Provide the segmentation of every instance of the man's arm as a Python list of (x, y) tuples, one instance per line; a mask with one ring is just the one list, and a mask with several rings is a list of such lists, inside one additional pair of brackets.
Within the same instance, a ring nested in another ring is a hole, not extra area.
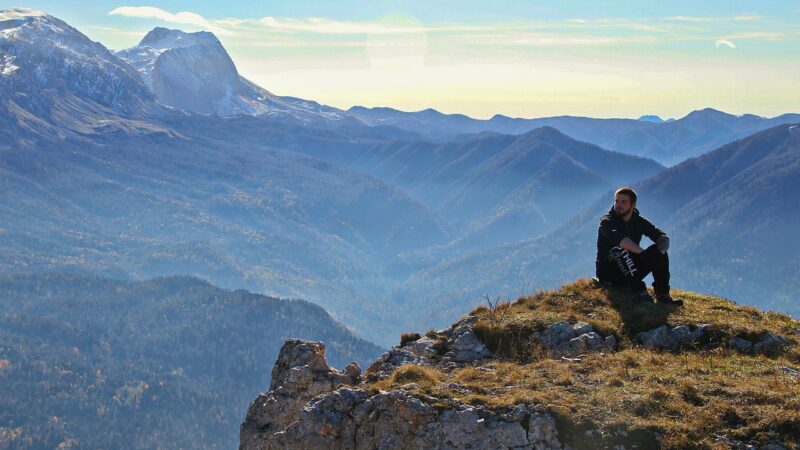
[(644, 250), (632, 240), (625, 235), (622, 231), (615, 227), (613, 221), (607, 217), (601, 220), (599, 228), (599, 233), (601, 235), (615, 246), (622, 248), (636, 254), (640, 253)]
[(642, 253), (643, 249), (632, 240), (628, 237), (624, 237), (620, 242), (618, 246), (632, 253), (637, 254)]
[(663, 231), (657, 227), (648, 220), (640, 216), (643, 224), (643, 234), (647, 236), (652, 242), (657, 243), (661, 236), (666, 236), (667, 234)]

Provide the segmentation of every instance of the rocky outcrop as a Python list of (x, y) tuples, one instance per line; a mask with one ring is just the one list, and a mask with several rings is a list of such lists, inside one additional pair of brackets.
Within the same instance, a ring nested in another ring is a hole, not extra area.
[(548, 350), (553, 358), (568, 357), (574, 357), (591, 352), (608, 352), (617, 350), (617, 340), (612, 334), (604, 338), (595, 331), (592, 326), (584, 322), (571, 323), (567, 322), (557, 322), (552, 324), (542, 333), (536, 336), (537, 340)]
[(342, 388), (315, 399), (306, 407), (297, 421), (259, 446), (244, 448), (327, 449), (367, 449), (428, 448), (449, 449), (480, 448), (559, 449), (554, 419), (548, 415), (538, 412), (535, 407), (521, 405), (509, 410), (498, 412), (456, 404), (446, 409), (432, 407), (432, 401), (417, 398), (403, 391), (381, 392), (372, 396), (360, 389)]
[(388, 377), (399, 367), (406, 364), (411, 364), (425, 366), (440, 366), (446, 370), (478, 363), (492, 358), (493, 354), (476, 335), (472, 328), (478, 320), (475, 316), (468, 316), (455, 324), (450, 328), (436, 332), (434, 336), (425, 336), (400, 346), (394, 347), (379, 357), (366, 371), (367, 380), (372, 382)]
[(445, 358), (457, 363), (473, 363), (493, 356), (486, 346), (478, 338), (473, 331), (473, 327), (478, 320), (476, 316), (468, 316), (454, 327), (448, 341), (448, 347), (450, 350), (445, 354)]
[[(322, 343), (289, 340), (284, 346), (273, 370), (269, 392), (260, 395), (252, 402), (240, 431), (240, 448), (248, 450), (263, 449), (374, 449), (419, 448), (453, 449), (468, 448), (560, 449), (565, 448), (651, 448), (659, 446), (659, 435), (649, 430), (640, 430), (630, 433), (626, 429), (588, 430), (561, 421), (561, 437), (554, 417), (537, 404), (526, 404), (492, 408), (480, 405), (468, 405), (455, 398), (429, 398), (421, 382), (404, 384), (395, 377), (389, 385), (396, 387), (388, 392), (379, 390), (375, 383), (393, 376), (397, 369), (407, 365), (435, 368), (445, 374), (459, 367), (484, 364), (495, 356), (475, 333), (476, 317), (468, 316), (447, 329), (429, 332), (425, 336), (406, 334), (399, 345), (387, 351), (370, 366), (363, 377), (357, 365), (351, 364), (341, 371), (328, 367)], [(634, 340), (649, 349), (674, 351), (692, 348), (716, 348), (726, 343), (742, 353), (773, 354), (780, 352), (791, 343), (787, 338), (767, 332), (757, 335), (726, 337), (702, 324), (694, 325), (662, 326), (636, 334)], [(545, 349), (549, 357), (577, 362), (587, 353), (618, 351), (619, 343), (615, 335), (602, 336), (589, 323), (559, 321), (530, 334), (531, 343)], [(464, 397), (471, 394), (470, 387), (451, 382), (446, 386)], [(799, 377), (797, 369), (783, 365), (780, 370), (790, 378)], [(494, 370), (479, 366), (477, 370)], [(721, 444), (727, 438), (720, 434)]]
[(654, 349), (677, 350), (678, 348), (685, 347), (696, 344), (701, 338), (705, 336), (709, 326), (705, 324), (697, 325), (694, 329), (686, 325), (681, 325), (671, 328), (666, 325), (645, 332), (637, 333), (636, 338), (645, 348)]
[(764, 332), (755, 341), (738, 336), (731, 341), (731, 347), (739, 352), (749, 354), (753, 354), (774, 355), (780, 353), (784, 348), (788, 346), (791, 342), (788, 338), (768, 332)]
[(354, 364), (349, 365), (344, 373), (329, 367), (325, 355), (325, 348), (322, 343), (297, 340), (288, 340), (283, 346), (273, 369), (269, 392), (260, 394), (251, 404), (240, 432), (240, 445), (244, 448), (264, 448), (259, 445), (265, 438), (281, 431), (298, 419), (300, 413), (309, 401), (318, 395), (331, 392), (342, 384), (351, 385), (360, 382), (360, 369)]
[[(482, 448), (561, 449), (554, 418), (534, 405), (519, 405), (499, 410), (464, 405), (452, 399), (444, 408), (437, 399), (411, 395), (403, 390), (373, 393), (355, 385), (361, 377), (346, 374), (326, 366), (323, 344), (293, 340), (284, 345), (274, 369), (269, 393), (262, 394), (251, 403), (246, 419), (241, 428), (240, 450), (267, 449), (369, 449), (430, 448), (447, 449)], [(382, 364), (411, 355), (422, 359), (409, 349), (394, 349)], [(468, 353), (478, 355), (486, 354), (472, 349)], [(427, 347), (422, 345), (418, 352), (427, 353)]]

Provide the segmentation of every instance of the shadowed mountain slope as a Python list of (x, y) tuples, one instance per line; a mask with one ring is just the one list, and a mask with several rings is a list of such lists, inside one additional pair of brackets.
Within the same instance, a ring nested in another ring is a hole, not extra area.
[(340, 367), (356, 359), (363, 365), (380, 352), (379, 348), (354, 336), (319, 307), (303, 301), (280, 300), (243, 291), (226, 291), (189, 277), (169, 277), (134, 283), (58, 274), (0, 276), (0, 383), (4, 387), (0, 405), (0, 441), (14, 448), (56, 448), (60, 445), (82, 448), (232, 448), (236, 446), (240, 413), (264, 382), (284, 340), (293, 336), (326, 342), (332, 363)]

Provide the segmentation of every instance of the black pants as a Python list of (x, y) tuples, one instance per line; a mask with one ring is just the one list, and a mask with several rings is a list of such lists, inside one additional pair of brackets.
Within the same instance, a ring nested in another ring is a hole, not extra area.
[(637, 292), (646, 289), (646, 284), (642, 281), (648, 274), (652, 273), (654, 278), (653, 287), (656, 295), (669, 294), (670, 289), (669, 282), (670, 277), (669, 268), (669, 261), (668, 254), (663, 254), (658, 250), (657, 245), (653, 244), (639, 254), (630, 253), (635, 270), (632, 276), (626, 276), (614, 262), (605, 262), (597, 267), (597, 274), (598, 278), (601, 282), (605, 282), (620, 286), (630, 286), (631, 289)]

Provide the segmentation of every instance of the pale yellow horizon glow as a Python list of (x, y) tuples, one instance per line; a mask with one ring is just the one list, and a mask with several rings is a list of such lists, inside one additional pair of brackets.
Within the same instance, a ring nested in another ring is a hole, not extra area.
[[(566, 115), (631, 118), (647, 114), (657, 114), (664, 118), (679, 118), (694, 110), (710, 107), (734, 114), (752, 113), (770, 117), (797, 110), (800, 103), (800, 80), (788, 78), (782, 72), (749, 64), (732, 64), (701, 68), (676, 66), (666, 70), (642, 67), (634, 62), (623, 65), (550, 61), (535, 65), (501, 63), (487, 64), (464, 63), (444, 66), (426, 66), (413, 59), (407, 59), (404, 67), (399, 59), (395, 65), (307, 70), (277, 67), (257, 61), (242, 61), (239, 68), (243, 75), (276, 94), (309, 98), (324, 104), (344, 109), (357, 105), (371, 107), (385, 106), (407, 111), (414, 111), (433, 108), (445, 113), (459, 113), (486, 120), (496, 114), (526, 118)], [(773, 86), (781, 86), (784, 95), (765, 106), (764, 99), (774, 97)], [(800, 64), (786, 69), (800, 73)], [(758, 87), (751, 84), (754, 79), (762, 81)]]
[[(184, 12), (176, 14), (141, 7), (114, 10), (132, 16), (148, 15), (161, 21), (188, 22), (225, 31), (218, 35), (243, 76), (277, 95), (300, 97), (343, 109), (355, 106), (381, 106), (411, 111), (433, 108), (445, 113), (460, 113), (484, 120), (498, 114), (514, 117), (541, 117), (563, 115), (634, 118), (647, 114), (678, 118), (696, 109), (710, 107), (734, 114), (750, 113), (770, 117), (800, 110), (800, 36), (791, 19), (751, 14), (715, 17), (678, 16), (646, 19), (578, 19), (497, 23), (424, 23), (407, 15), (390, 15), (370, 21), (339, 21), (321, 18), (262, 18), (210, 20)], [(117, 40), (132, 38), (129, 33), (116, 35)]]

